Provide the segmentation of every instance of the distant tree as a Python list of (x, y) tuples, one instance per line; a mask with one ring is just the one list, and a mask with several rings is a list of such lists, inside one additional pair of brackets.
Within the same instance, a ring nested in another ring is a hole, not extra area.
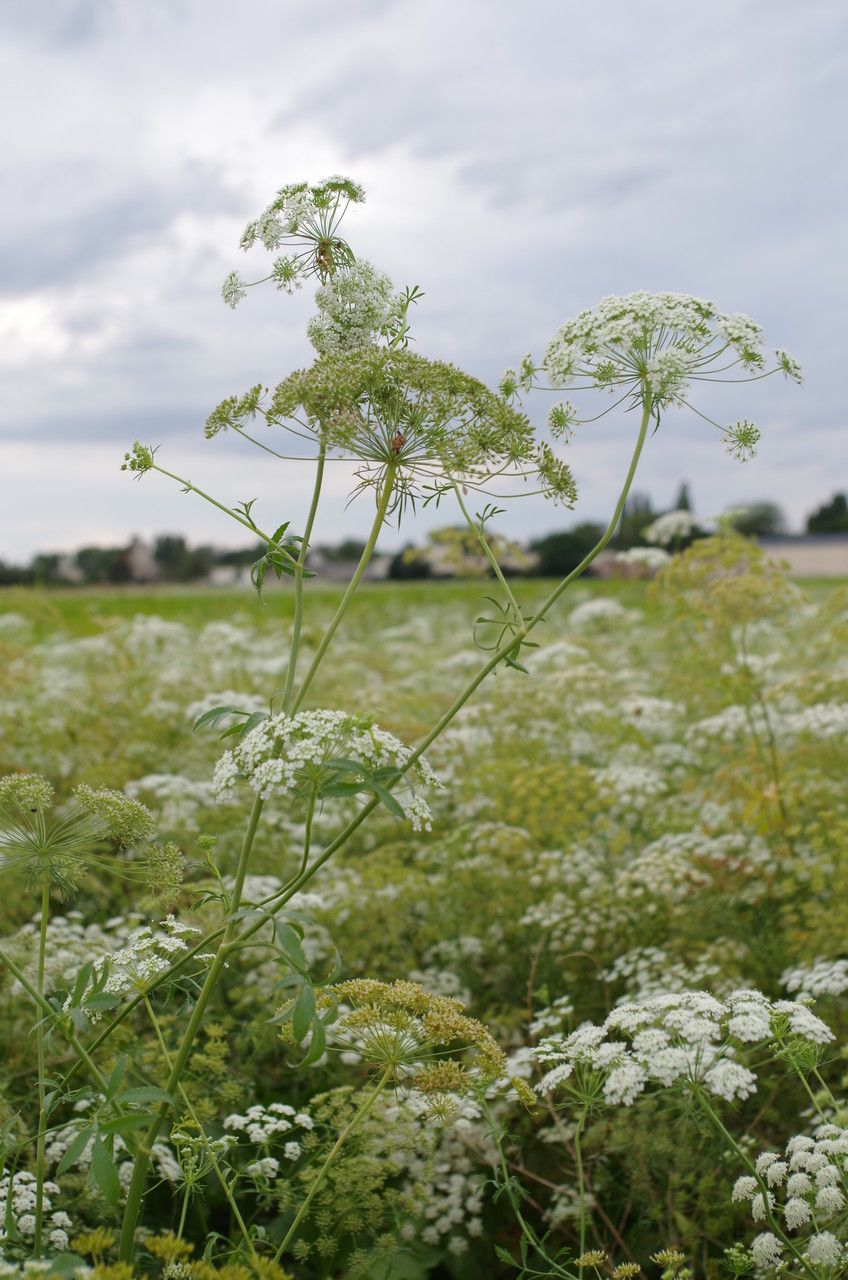
[(7, 586), (23, 584), (31, 580), (31, 575), (29, 570), (21, 567), (9, 565), (4, 562), (0, 561), (0, 586)]
[(38, 585), (52, 584), (59, 580), (58, 573), (61, 557), (57, 554), (39, 554), (34, 557), (31, 563), (30, 568), (33, 584)]
[(218, 551), (214, 551), (214, 563), (222, 566), (239, 568), (251, 565), (266, 552), (266, 544), (257, 541), (251, 547)]
[(775, 503), (768, 501), (757, 501), (746, 504), (726, 513), (725, 520), (736, 531), (746, 536), (774, 536), (786, 532), (786, 521), (782, 509)]
[(674, 506), (674, 510), (679, 510), (692, 511), (692, 506), (688, 482), (681, 482), (681, 483)]
[(365, 543), (356, 539), (348, 538), (335, 545), (322, 545), (318, 549), (323, 557), (328, 561), (345, 563), (352, 562), (358, 562), (365, 548)]
[(209, 546), (189, 547), (185, 539), (179, 535), (160, 535), (154, 543), (153, 556), (161, 571), (163, 579), (171, 581), (187, 581), (206, 576), (216, 559), (214, 549)]
[(190, 553), (185, 539), (178, 535), (159, 535), (154, 542), (153, 556), (161, 571), (163, 578), (174, 581), (186, 580), (189, 576)]
[(842, 533), (848, 532), (848, 498), (845, 493), (836, 493), (829, 503), (823, 505), (809, 516), (806, 524), (807, 532), (811, 534)]
[(616, 548), (627, 549), (641, 542), (642, 531), (653, 521), (657, 514), (654, 510), (650, 496), (639, 493), (633, 493), (627, 501), (615, 538)]
[(603, 533), (603, 526), (589, 522), (584, 522), (571, 529), (549, 534), (531, 544), (531, 548), (539, 557), (536, 571), (540, 576), (563, 577), (573, 570), (598, 541)]
[(80, 548), (75, 554), (74, 561), (82, 574), (85, 583), (101, 583), (114, 582), (119, 579), (119, 564), (123, 552), (121, 548), (107, 548), (96, 546)]
[(419, 580), (431, 577), (431, 568), (422, 551), (411, 544), (407, 544), (404, 548), (395, 555), (390, 562), (388, 570), (388, 578), (396, 580)]

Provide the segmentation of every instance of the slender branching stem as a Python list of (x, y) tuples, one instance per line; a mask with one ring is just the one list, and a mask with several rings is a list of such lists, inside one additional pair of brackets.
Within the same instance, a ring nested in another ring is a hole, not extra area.
[[(238, 929), (237, 915), (250, 856), (263, 807), (263, 800), (258, 796), (254, 802), (240, 852), (230, 906), (229, 918), (214, 960), (211, 964), (173, 1060), (165, 1091), (173, 1098), (179, 1084), (207, 1006), (225, 966), (230, 944)], [(120, 1239), (119, 1256), (122, 1261), (131, 1262), (134, 1248), (135, 1232), (144, 1192), (152, 1148), (164, 1124), (171, 1106), (171, 1101), (163, 1101), (157, 1109), (134, 1161), (131, 1181), (128, 1189)]]
[(371, 531), (353, 575), (332, 618), (325, 631), (297, 695), (291, 705), (291, 715), (295, 714), (301, 705), (317, 672), (335, 634), (347, 611), (371, 559), (381, 530), (389, 510), (393, 496), (396, 466), (391, 463), (387, 468)]
[[(47, 1123), (45, 1041), (47, 1027), (46, 1018), (40, 1015), (36, 1024), (38, 1115), (38, 1125), (36, 1151), (36, 1195), (33, 1251), (34, 1257), (39, 1258), (42, 1254), (44, 1184), (46, 1175), (46, 1141)], [(41, 1008), (44, 999), (44, 985), (47, 933), (50, 902), (50, 885), (49, 872), (45, 870), (42, 874), (39, 939), (37, 966), (37, 1002)]]
[(264, 541), (272, 549), (279, 553), (293, 568), (298, 562), (288, 549), (266, 534), (253, 523), (243, 517), (237, 512), (218, 501), (210, 495), (187, 480), (163, 468), (155, 463), (152, 469), (180, 484), (185, 491), (192, 492), (199, 496)]
[(340, 1133), (311, 1184), (309, 1190), (296, 1215), (275, 1253), (273, 1261), (278, 1262), (294, 1239), (308, 1208), (324, 1181), (331, 1165), (352, 1133), (366, 1117), (386, 1087), (393, 1069), (390, 1064), (383, 1072), (374, 1088), (367, 1094), (363, 1102), (349, 1122)]
[[(252, 1259), (256, 1258), (255, 1249), (230, 1185), (219, 1163), (212, 1142), (206, 1138), (205, 1131), (182, 1083), (178, 1087), (182, 1102), (204, 1143), (204, 1148)], [(145, 997), (144, 1004), (163, 1056), (166, 1066), (170, 1072), (173, 1066), (172, 1060), (165, 1041), (161, 1026), (148, 997)], [(185, 1202), (181, 1216), (180, 1235), (184, 1224)]]
[(294, 583), (295, 603), (292, 635), (283, 694), (282, 708), (284, 712), (288, 710), (292, 697), (301, 637), (303, 609), (304, 570), (321, 491), (325, 467), (326, 447), (322, 440), (316, 464), (316, 474), (312, 497), (295, 570)]

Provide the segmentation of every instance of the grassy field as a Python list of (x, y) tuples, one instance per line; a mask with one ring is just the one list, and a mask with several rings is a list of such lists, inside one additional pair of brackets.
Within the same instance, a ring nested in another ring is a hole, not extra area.
[[(703, 546), (652, 583), (583, 581), (521, 656), (530, 674), (499, 667), (426, 754), (445, 787), (429, 794), (433, 829), (418, 831), (381, 806), (297, 899), (308, 968), (318, 988), (330, 974), (417, 981), (431, 994), (455, 997), (491, 1031), (508, 1057), (503, 1082), (457, 1100), (451, 1124), (402, 1089), (386, 1091), (334, 1161), (308, 1211), (300, 1247), (282, 1259), (297, 1280), (353, 1275), (383, 1280), (511, 1276), (524, 1222), (547, 1244), (528, 1275), (572, 1275), (549, 1260), (599, 1248), (611, 1259), (580, 1272), (608, 1276), (615, 1262), (660, 1274), (655, 1251), (676, 1247), (698, 1276), (720, 1276), (726, 1248), (747, 1246), (763, 1227), (733, 1189), (749, 1158), (827, 1122), (842, 1126), (848, 1005), (848, 801), (848, 594), (841, 583), (790, 583), (737, 545)], [(206, 931), (221, 917), (208, 849), (225, 883), (234, 866), (249, 800), (244, 788), (218, 804), (211, 781), (227, 742), (191, 729), (197, 715), (220, 702), (260, 710), (281, 683), (294, 599), (281, 589), (264, 606), (242, 591), (120, 589), (111, 591), (8, 591), (0, 596), (0, 773), (35, 770), (52, 780), (63, 803), (76, 783), (123, 788), (154, 811), (160, 839), (181, 849), (185, 883), (164, 896), (98, 865), (72, 893), (51, 900), (49, 990), (61, 1003), (83, 965), (132, 948), (133, 931), (149, 924), (161, 948), (166, 912)], [(329, 1051), (301, 1071), (273, 1019), (289, 972), (285, 955), (264, 937), (232, 962), (185, 1082), (196, 1120), (222, 1147), (247, 1220), (277, 1239), (369, 1085), (366, 1052), (330, 1035)], [(486, 658), (473, 637), (485, 587), (474, 582), (366, 585), (339, 633), (307, 705), (358, 712), (413, 745)], [(835, 1038), (758, 1041), (724, 1039), (715, 1054), (751, 1072), (750, 1088), (698, 1094), (632, 1075), (633, 1095), (616, 1098), (599, 1066), (590, 1077), (529, 1096), (571, 1031), (588, 1020), (599, 1026), (616, 1007), (706, 989), (720, 1002), (754, 988), (769, 1002), (811, 994)], [(208, 1162), (195, 1195), (185, 1178), (199, 1140), (185, 1114), (163, 1145), (149, 1207), (160, 1226), (198, 1242), (211, 1229), (236, 1242), (239, 1228)], [(5, 1062), (0, 1119), (29, 1166), (31, 1006), (22, 984), (7, 980), (0, 1035)], [(104, 1071), (129, 1053), (137, 1084), (160, 1085), (163, 1070), (155, 1026), (170, 1045), (193, 995), (190, 981), (159, 996), (153, 1025), (142, 1007), (129, 1014), (103, 1052)], [(84, 1157), (60, 1164), (81, 1126), (72, 1098), (54, 1118), (54, 1204), (79, 1230), (116, 1223), (120, 1214), (92, 1184)], [(275, 892), (299, 867), (305, 827), (298, 801), (269, 800), (247, 880), (248, 902)], [(34, 965), (36, 899), (24, 880), (0, 900), (0, 944), (25, 973)], [(318, 643), (340, 589), (308, 586), (304, 662)], [(340, 795), (319, 807), (310, 839), (323, 849), (360, 802)], [(814, 1227), (844, 1235), (841, 1207), (798, 1222), (799, 1251)], [(307, 1119), (284, 1132), (270, 1124), (271, 1104), (289, 1105)], [(521, 605), (532, 610), (551, 584), (518, 582)], [(67, 1065), (67, 1047), (58, 1035), (50, 1041), (52, 1071)], [(708, 1101), (733, 1145), (709, 1122)]]

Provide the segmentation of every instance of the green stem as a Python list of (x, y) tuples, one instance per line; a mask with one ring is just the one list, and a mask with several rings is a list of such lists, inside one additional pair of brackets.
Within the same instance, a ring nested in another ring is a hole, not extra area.
[(547, 1253), (542, 1242), (523, 1216), (518, 1198), (513, 1189), (513, 1183), (505, 1156), (501, 1131), (491, 1116), (488, 1106), (484, 1104), (483, 1113), (488, 1123), (490, 1135), (495, 1145), (504, 1189), (523, 1238), (530, 1244), (548, 1267), (553, 1268), (549, 1273), (551, 1277), (557, 1276), (567, 1280), (574, 1280), (573, 1273), (563, 1269)]
[[(586, 1231), (587, 1218), (585, 1200), (585, 1182), (581, 1143), (581, 1135), (586, 1116), (584, 1109), (578, 1119), (574, 1135), (574, 1149), (578, 1186), (579, 1208), (579, 1258), (585, 1254)], [(578, 1272), (582, 1275), (583, 1265), (578, 1266)]]
[(283, 695), (282, 708), (285, 713), (291, 701), (300, 645), (303, 613), (303, 590), (304, 580), (303, 573), (310, 540), (318, 506), (323, 479), (327, 446), (322, 442), (317, 459), (317, 467), (312, 499), (307, 518), (295, 572), (295, 604), (292, 637)]
[[(44, 1015), (51, 1018), (55, 1017), (56, 1011), (46, 998), (30, 983), (25, 974), (13, 960), (0, 948), (0, 961), (20, 984)], [(108, 1089), (108, 1082), (96, 1065), (85, 1047), (74, 1033), (67, 1033), (67, 1039), (76, 1054), (83, 1062), (100, 1088), (106, 1093)]]
[[(177, 1089), (205, 1011), (225, 965), (231, 942), (238, 926), (236, 919), (250, 855), (263, 806), (262, 798), (258, 796), (254, 802), (240, 854), (230, 906), (230, 915), (219, 947), (200, 992), (173, 1061), (165, 1091), (173, 1097)], [(135, 1159), (124, 1212), (119, 1251), (120, 1261), (132, 1262), (135, 1233), (149, 1167), (151, 1150), (165, 1122), (171, 1103), (167, 1100), (160, 1105), (139, 1147), (139, 1152)]]
[(182, 1239), (186, 1221), (190, 1195), (190, 1185), (187, 1181), (184, 1191), (178, 1228), (177, 1235), (179, 1239)]
[(246, 519), (205, 492), (190, 482), (154, 463), (151, 469), (179, 483), (185, 490), (196, 494), (224, 513), (264, 541), (268, 546), (281, 554), (293, 568), (297, 562), (288, 550), (256, 526), (253, 522)]
[(387, 469), (373, 525), (364, 549), (352, 578), (324, 634), (305, 677), (302, 685), (292, 705), (290, 714), (294, 715), (301, 705), (336, 631), (341, 623), (373, 554), (379, 534), (390, 506), (394, 485), (396, 467), (391, 463)]
[[(39, 1109), (36, 1160), (36, 1196), (33, 1252), (36, 1259), (42, 1256), (43, 1207), (46, 1166), (46, 1134), (47, 1128), (45, 1042), (45, 1017), (39, 1017), (36, 1026), (37, 1060), (37, 1085)], [(39, 1007), (44, 1001), (44, 983), (50, 887), (48, 872), (42, 872), (39, 943), (37, 965), (37, 994)]]
[(390, 1077), (393, 1068), (389, 1065), (383, 1073), (374, 1089), (369, 1093), (355, 1114), (339, 1135), (316, 1176), (288, 1231), (281, 1242), (274, 1256), (274, 1261), (278, 1262), (294, 1238), (309, 1206), (325, 1178), (327, 1171), (352, 1132), (368, 1114), (384, 1089)]
[[(202, 1125), (183, 1085), (179, 1083), (178, 1090), (190, 1117), (204, 1141), (204, 1147), (252, 1258), (256, 1258), (255, 1250), (248, 1231), (231, 1189), (219, 1164), (213, 1148), (206, 1136)], [(145, 1007), (152, 1025), (168, 1070), (172, 1071), (172, 1061), (158, 1020), (149, 999), (145, 997)], [(184, 1204), (180, 1225), (180, 1236), (184, 1224), (185, 1208)]]
[(502, 587), (513, 609), (518, 623), (522, 620), (519, 606), (497, 559), (485, 535), (482, 524), (473, 521), (464, 503), (460, 492), (460, 488), (456, 481), (451, 480), (455, 495), (462, 514), (479, 543), (491, 566), (496, 578)]

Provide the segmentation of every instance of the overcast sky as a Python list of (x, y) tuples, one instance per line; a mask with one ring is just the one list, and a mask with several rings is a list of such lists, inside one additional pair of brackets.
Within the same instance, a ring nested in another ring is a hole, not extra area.
[[(0, 425), (0, 560), (164, 530), (238, 545), (236, 526), (154, 475), (137, 485), (117, 470), (124, 450), (136, 437), (161, 446), (160, 460), (230, 502), (257, 496), (263, 525), (304, 518), (307, 475), (232, 441), (202, 439), (205, 415), (222, 397), (258, 382), (270, 384), (311, 358), (304, 331), (312, 299), (256, 290), (235, 313), (223, 306), (218, 288), (228, 270), (262, 271), (237, 249), (241, 230), (283, 183), (346, 172), (366, 185), (367, 203), (350, 212), (345, 230), (356, 252), (427, 295), (415, 314), (416, 348), (493, 381), (527, 349), (538, 353), (561, 322), (609, 293), (666, 289), (706, 296), (726, 310), (748, 312), (805, 365), (804, 389), (777, 379), (747, 389), (716, 388), (705, 406), (723, 421), (753, 416), (764, 433), (759, 457), (743, 467), (726, 456), (717, 433), (699, 420), (669, 417), (651, 441), (637, 486), (667, 508), (684, 478), (705, 517), (746, 499), (773, 497), (797, 526), (810, 509), (847, 484), (845, 392), (847, 267), (845, 142), (848, 7), (843, 0), (722, 0), (702, 6), (669, 0), (353, 0), (327, 5), (276, 0), (5, 0), (0, 8), (4, 189), (0, 221), (0, 368), (4, 387)], [(634, 422), (611, 416), (583, 430), (570, 450), (582, 497), (574, 516), (531, 499), (502, 527), (517, 534), (537, 533), (611, 510)], [(345, 509), (346, 475), (336, 472), (318, 540), (360, 533), (371, 515), (366, 499)]]

